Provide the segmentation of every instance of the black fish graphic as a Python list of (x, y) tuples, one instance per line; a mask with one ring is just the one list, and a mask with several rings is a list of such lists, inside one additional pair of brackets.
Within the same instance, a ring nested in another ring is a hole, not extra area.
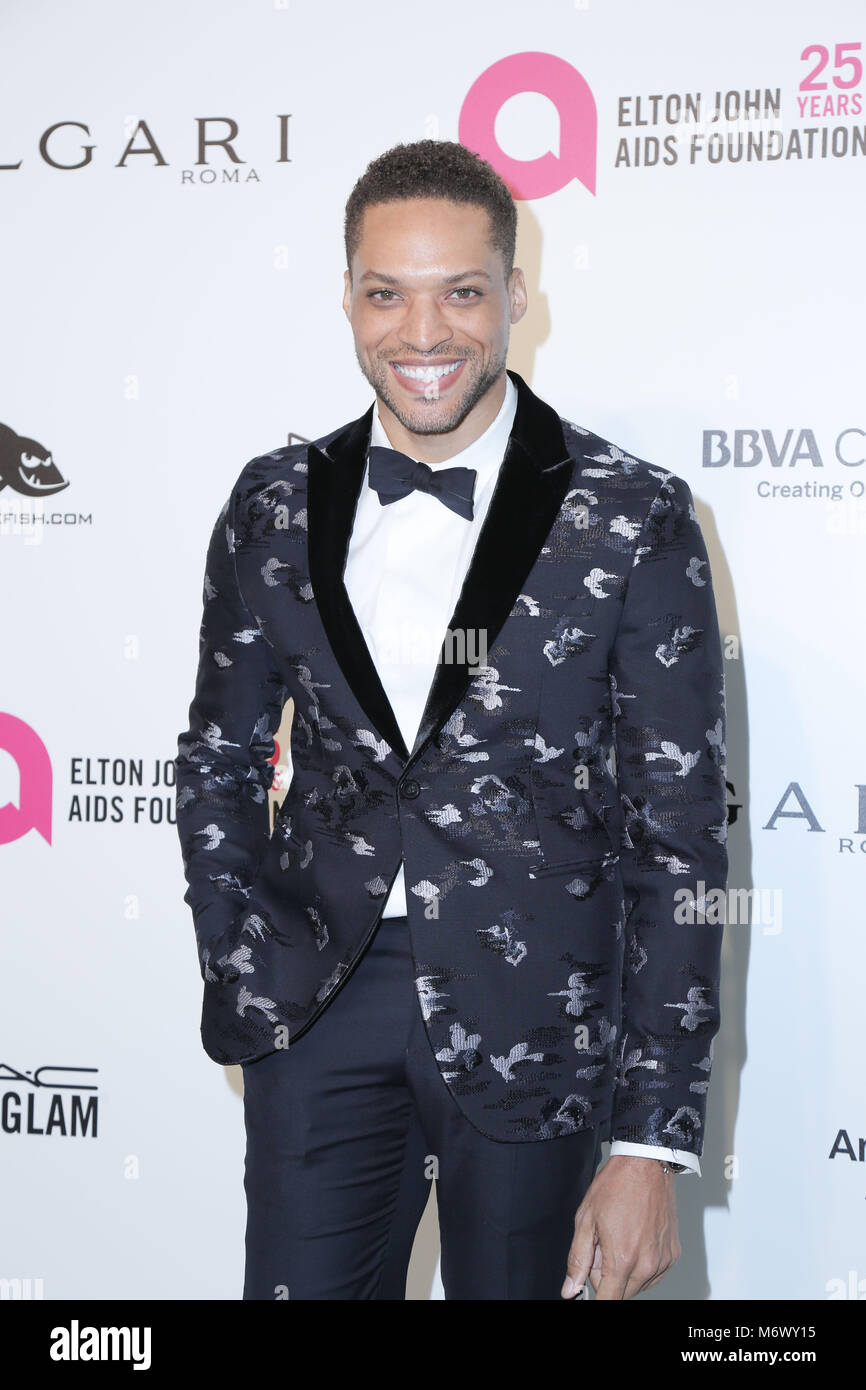
[(69, 486), (54, 463), (51, 453), (35, 440), (19, 436), (10, 427), (0, 424), (0, 492), (7, 486), (24, 496), (33, 497), (50, 496)]

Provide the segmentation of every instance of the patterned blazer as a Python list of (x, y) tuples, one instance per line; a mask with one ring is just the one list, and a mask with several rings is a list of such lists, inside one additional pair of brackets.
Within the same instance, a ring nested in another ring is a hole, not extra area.
[[(518, 393), (516, 417), (492, 500), (449, 628), (414, 746), (407, 750), (341, 579), (374, 410), (312, 443), (280, 448), (245, 465), (213, 530), (207, 558), (197, 685), (177, 757), (177, 818), (204, 986), (202, 1037), (207, 1054), (222, 1065), (252, 1060), (299, 1038), (318, 1019), (357, 965), (403, 859), (418, 1003), (443, 1082), (476, 1129), (499, 1141), (543, 1141), (596, 1125), (610, 1138), (701, 1152), (713, 1039), (718, 1030), (720, 956), (727, 882), (724, 675), (709, 563), (687, 483), (559, 416), (511, 371)], [(269, 836), (274, 739), (287, 698), (294, 699), (291, 745), (292, 780)]]

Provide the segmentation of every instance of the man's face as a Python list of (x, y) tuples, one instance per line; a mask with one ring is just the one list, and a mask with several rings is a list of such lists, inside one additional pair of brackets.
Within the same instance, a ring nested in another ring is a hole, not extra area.
[(364, 210), (359, 245), (353, 258), (351, 280), (346, 270), (343, 306), (352, 327), (359, 367), (379, 398), (409, 432), (421, 435), (443, 433), (456, 429), (504, 371), (511, 324), (518, 321), (526, 309), (526, 292), (522, 273), (516, 266), (507, 280), (501, 254), (490, 242), (490, 221), (486, 208), (432, 198), (400, 200), (371, 206)]

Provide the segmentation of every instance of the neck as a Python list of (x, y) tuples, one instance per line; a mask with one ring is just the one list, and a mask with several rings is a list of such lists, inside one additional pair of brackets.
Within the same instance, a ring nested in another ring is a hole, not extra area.
[(445, 461), (465, 449), (484, 433), (496, 417), (504, 401), (506, 389), (506, 373), (504, 369), (499, 376), (458, 426), (451, 430), (437, 434), (418, 434), (406, 428), (378, 395), (377, 406), (380, 419), (392, 447), (422, 462), (430, 464)]

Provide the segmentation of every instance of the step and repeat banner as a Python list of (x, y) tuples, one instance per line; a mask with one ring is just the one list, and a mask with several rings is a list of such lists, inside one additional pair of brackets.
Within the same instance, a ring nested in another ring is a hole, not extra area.
[[(498, 167), (520, 201), (518, 254), (532, 303), (512, 336), (509, 363), (562, 414), (688, 480), (710, 552), (727, 664), (730, 879), (720, 1034), (716, 1042), (702, 1176), (677, 1178), (683, 1258), (648, 1299), (866, 1299), (866, 1139), (862, 1031), (866, 870), (866, 682), (861, 604), (866, 585), (863, 221), (866, 208), (866, 11), (854, 0), (731, 0), (695, 5), (682, 0), (484, 0), (429, 16), (390, 0), (318, 5), (297, 0), (4, 1), (0, 15), (5, 60), (1, 99), (0, 559), (3, 606), (0, 694), (0, 869), (3, 957), (0, 1088), (3, 1203), (0, 1275), (2, 1298), (240, 1299), (244, 1233), (242, 1073), (212, 1064), (199, 1045), (201, 983), (175, 828), (174, 757), (194, 687), (206, 541), (245, 461), (293, 440), (311, 439), (355, 418), (371, 403), (341, 307), (344, 199), (369, 160), (397, 141), (461, 139)], [(433, 1197), (413, 1253), (410, 1297), (440, 1299)], [(285, 790), (287, 710), (281, 735), (278, 794)]]

